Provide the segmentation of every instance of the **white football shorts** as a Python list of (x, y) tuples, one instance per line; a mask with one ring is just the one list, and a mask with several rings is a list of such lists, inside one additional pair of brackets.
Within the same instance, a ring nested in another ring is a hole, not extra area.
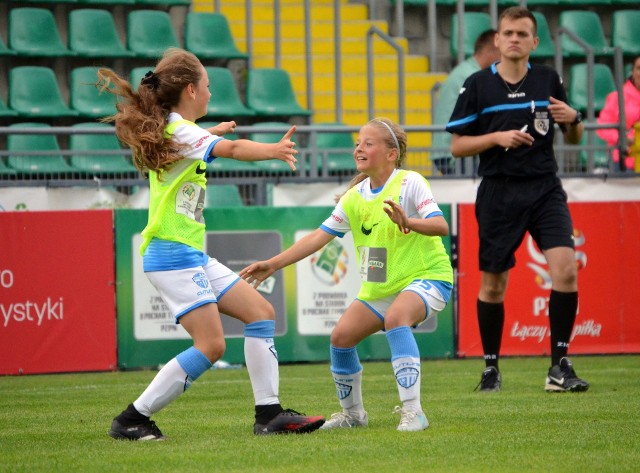
[(176, 323), (179, 323), (179, 317), (200, 306), (209, 303), (214, 303), (232, 287), (240, 278), (237, 274), (214, 258), (210, 258), (204, 266), (176, 270), (145, 272), (148, 278), (176, 319)]
[(445, 297), (438, 289), (435, 285), (431, 284), (428, 280), (416, 280), (412, 282), (400, 292), (384, 298), (373, 300), (366, 300), (359, 299), (368, 307), (383, 321), (387, 311), (400, 293), (408, 291), (416, 293), (422, 299), (425, 304), (425, 319), (415, 326), (420, 325), (429, 319), (434, 317), (443, 310), (448, 302), (449, 297)]

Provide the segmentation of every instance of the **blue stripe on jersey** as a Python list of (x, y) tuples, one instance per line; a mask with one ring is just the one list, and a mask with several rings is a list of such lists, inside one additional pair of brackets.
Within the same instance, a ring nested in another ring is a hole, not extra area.
[(473, 114), (469, 116), (459, 120), (449, 122), (446, 126), (447, 128), (456, 126), (472, 122), (473, 121), (477, 120), (478, 116), (478, 114)]
[(332, 229), (328, 227), (323, 224), (321, 224), (319, 228), (324, 231), (332, 235), (337, 236), (341, 238), (344, 237), (345, 233), (339, 232)]
[(218, 137), (220, 138), (216, 140), (211, 143), (207, 149), (203, 159), (208, 163), (212, 162), (212, 161), (218, 157), (213, 154), (213, 149), (216, 144), (226, 138)]
[(187, 245), (181, 243), (153, 238), (145, 252), (143, 258), (143, 270), (146, 272), (175, 270), (195, 267), (205, 265), (209, 258), (206, 254)]
[[(481, 114), (493, 113), (502, 111), (513, 110), (526, 109), (531, 107), (531, 101), (526, 102), (510, 104), (502, 104), (486, 108), (481, 111)], [(548, 101), (538, 101), (534, 102), (534, 106), (542, 106), (546, 107), (551, 103)]]
[(441, 211), (436, 211), (427, 215), (424, 219), (429, 218), (437, 216), (444, 216), (443, 212)]

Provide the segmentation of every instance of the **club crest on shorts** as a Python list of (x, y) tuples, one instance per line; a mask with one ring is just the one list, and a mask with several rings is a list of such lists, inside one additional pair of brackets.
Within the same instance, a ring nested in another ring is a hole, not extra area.
[(399, 385), (405, 388), (409, 388), (413, 386), (417, 382), (419, 374), (418, 369), (411, 367), (406, 367), (397, 371), (395, 375), (397, 381)]
[(203, 289), (208, 287), (209, 283), (205, 273), (201, 272), (196, 274), (192, 277), (192, 279), (199, 287), (203, 288)]
[(334, 381), (336, 386), (337, 395), (340, 401), (345, 399), (351, 394), (352, 390), (352, 386)]

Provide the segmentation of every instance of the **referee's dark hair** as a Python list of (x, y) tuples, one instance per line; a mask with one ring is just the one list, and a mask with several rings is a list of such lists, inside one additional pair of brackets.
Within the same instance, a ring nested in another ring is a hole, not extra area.
[(537, 36), (537, 21), (535, 17), (531, 11), (524, 7), (518, 6), (514, 6), (508, 8), (503, 11), (499, 17), (498, 22), (498, 29), (500, 29), (500, 25), (503, 19), (506, 18), (513, 20), (517, 20), (523, 18), (529, 18), (533, 23), (533, 32), (534, 36)]

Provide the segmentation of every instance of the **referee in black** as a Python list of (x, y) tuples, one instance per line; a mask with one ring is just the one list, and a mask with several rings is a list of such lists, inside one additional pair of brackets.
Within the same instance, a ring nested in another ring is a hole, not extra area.
[(476, 217), (479, 225), (481, 285), (477, 303), (477, 313), (486, 366), (478, 387), (484, 392), (499, 391), (501, 387), (501, 376), (498, 365), (504, 321), (504, 299), (507, 287), (509, 271), (515, 264), (514, 254), (528, 231), (546, 258), (550, 270), (552, 285), (549, 303), (549, 319), (551, 338), (551, 364), (545, 383), (545, 391), (587, 391), (589, 384), (577, 376), (567, 355), (578, 306), (577, 268), (574, 253), (573, 226), (567, 203), (567, 197), (556, 174), (558, 169), (553, 150), (554, 123), (558, 124), (568, 142), (577, 144), (582, 136), (581, 114), (567, 104), (566, 94), (559, 76), (551, 67), (529, 63), (530, 53), (538, 46), (537, 25), (534, 15), (524, 7), (510, 7), (500, 15), (495, 42), (501, 53), (501, 60), (490, 67), (472, 74), (463, 85), (447, 128), (452, 135), (451, 151), (454, 157), (480, 156), (478, 175), (483, 177), (476, 197)]

